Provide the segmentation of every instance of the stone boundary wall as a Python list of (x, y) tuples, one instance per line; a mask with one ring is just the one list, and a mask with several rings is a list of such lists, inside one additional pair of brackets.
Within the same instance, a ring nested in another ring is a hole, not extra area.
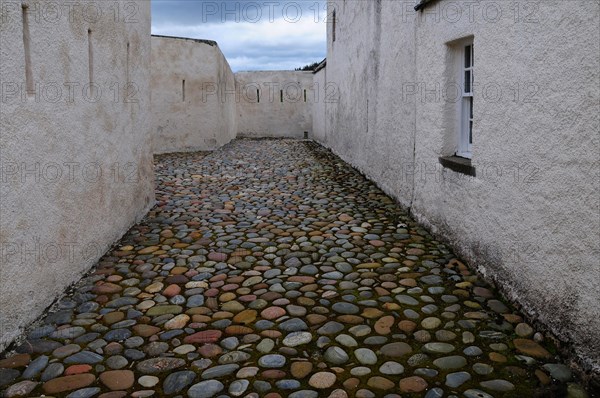
[[(312, 123), (313, 103), (319, 102), (318, 91), (314, 89), (312, 72), (290, 71), (259, 71), (255, 72), (239, 72), (235, 74), (236, 82), (237, 126), (237, 134), (241, 137), (272, 137), (303, 138), (312, 136), (313, 121)], [(233, 96), (229, 99), (233, 100)]]
[(142, 0), (117, 0), (109, 2), (94, 2), (94, 13), (85, 13), (86, 7), (71, 7), (71, 1), (55, 0), (50, 11), (40, 2), (2, 0), (0, 30), (0, 84), (2, 88), (0, 110), (0, 350), (9, 343), (63, 293), (69, 285), (79, 280), (129, 227), (142, 218), (154, 203), (152, 154), (149, 141), (150, 63), (150, 3)]
[(313, 123), (312, 119), (313, 107), (325, 99), (320, 97), (322, 89), (315, 89), (311, 72), (289, 71), (273, 71), (239, 72), (234, 75), (215, 41), (159, 36), (152, 36), (151, 90), (152, 98), (152, 137), (154, 153), (160, 153), (215, 150), (237, 137), (268, 137), (307, 138), (312, 136)]
[[(312, 138), (320, 143), (325, 141), (327, 128), (326, 119), (326, 105), (321, 101), (317, 101), (313, 103), (312, 115), (313, 121), (313, 127), (312, 129), (313, 133)], [(320, 88), (320, 92), (324, 93), (326, 89), (327, 74), (325, 65), (323, 67), (314, 73), (313, 78), (314, 86)]]
[[(376, 2), (348, 2), (336, 9), (336, 23), (328, 26), (327, 68), (315, 74), (315, 81), (335, 84), (339, 89), (339, 101), (324, 104), (325, 122), (314, 113), (314, 138), (364, 173), (407, 208), (423, 224), (452, 244), (457, 252), (488, 279), (496, 282), (508, 299), (518, 301), (532, 320), (565, 342), (579, 365), (600, 380), (600, 289), (600, 233), (598, 161), (600, 116), (597, 111), (600, 96), (598, 2), (581, 1), (536, 3), (535, 9), (527, 8), (527, 1), (482, 3), (469, 11), (469, 2), (432, 2), (421, 12), (414, 12), (414, 2), (384, 0)], [(459, 116), (451, 88), (460, 84), (458, 52), (464, 40), (473, 40), (475, 51), (475, 86), (472, 165), (476, 176), (465, 175), (441, 164), (440, 158), (455, 154)], [(329, 2), (329, 16), (338, 2)], [(335, 42), (331, 32), (336, 25)]]
[(151, 74), (153, 146), (155, 153), (215, 150), (236, 137), (236, 104), (229, 92), (233, 92), (235, 88), (234, 76), (228, 63), (215, 41), (158, 36), (152, 36), (152, 51)]

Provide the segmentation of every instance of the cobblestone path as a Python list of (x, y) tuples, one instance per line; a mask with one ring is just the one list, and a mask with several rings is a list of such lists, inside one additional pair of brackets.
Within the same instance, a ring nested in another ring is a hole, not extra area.
[(0, 386), (5, 396), (104, 397), (322, 397), (546, 397), (585, 396), (552, 346), (442, 244), (415, 223), (376, 186), (323, 148), (309, 142), (282, 140), (238, 140), (211, 154), (179, 154), (157, 157), (157, 205), (77, 286), (28, 332), (27, 339), (0, 359)]

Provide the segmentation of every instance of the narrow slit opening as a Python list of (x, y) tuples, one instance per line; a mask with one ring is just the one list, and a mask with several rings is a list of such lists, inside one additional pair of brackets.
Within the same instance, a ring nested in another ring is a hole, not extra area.
[(90, 89), (92, 93), (94, 92), (93, 83), (94, 79), (93, 62), (93, 58), (92, 37), (92, 30), (88, 28), (88, 65), (89, 81)]
[(336, 40), (336, 10), (333, 10), (332, 17), (332, 42), (335, 42)]
[(283, 90), (280, 90), (280, 102), (283, 103)]
[(24, 46), (25, 68), (25, 73), (26, 91), (28, 95), (34, 95), (35, 91), (33, 77), (31, 57), (30, 31), (29, 26), (28, 7), (25, 5), (22, 6), (23, 42)]
[(260, 90), (258, 89), (256, 90), (257, 98), (257, 103), (260, 103)]
[(126, 65), (126, 83), (129, 83), (130, 79), (130, 44), (131, 43), (127, 42)]
[(306, 104), (307, 100), (307, 91), (305, 88), (303, 92), (304, 97), (304, 101)]
[(186, 95), (185, 91), (185, 87), (186, 81), (184, 80), (186, 79), (182, 80), (182, 102), (185, 102), (185, 95)]

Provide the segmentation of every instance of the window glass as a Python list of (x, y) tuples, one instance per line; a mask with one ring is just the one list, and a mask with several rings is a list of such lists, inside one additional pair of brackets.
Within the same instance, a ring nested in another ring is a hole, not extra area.
[(465, 46), (465, 68), (469, 68), (471, 65), (471, 46), (469, 45), (470, 46)]
[(464, 79), (464, 92), (466, 93), (470, 93), (471, 91), (471, 72), (470, 70), (466, 70), (465, 72)]

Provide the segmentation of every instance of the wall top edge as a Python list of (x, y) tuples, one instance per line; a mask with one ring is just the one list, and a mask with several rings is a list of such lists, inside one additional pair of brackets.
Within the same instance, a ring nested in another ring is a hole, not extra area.
[(263, 74), (278, 73), (290, 73), (311, 74), (314, 72), (310, 71), (305, 71), (285, 70), (252, 70), (248, 71), (239, 71), (234, 73), (237, 74), (254, 74), (259, 73)]
[(315, 74), (317, 73), (326, 67), (327, 61), (326, 57), (318, 66), (314, 69), (313, 74)]
[(206, 44), (214, 47), (218, 47), (218, 43), (217, 42), (212, 40), (198, 39), (182, 37), (172, 36), (158, 35), (154, 35), (153, 33), (152, 37), (161, 38), (171, 39), (186, 40), (192, 41), (194, 42)]
[(414, 8), (415, 11), (421, 11), (427, 6), (431, 3), (432, 3), (437, 0), (421, 0)]

